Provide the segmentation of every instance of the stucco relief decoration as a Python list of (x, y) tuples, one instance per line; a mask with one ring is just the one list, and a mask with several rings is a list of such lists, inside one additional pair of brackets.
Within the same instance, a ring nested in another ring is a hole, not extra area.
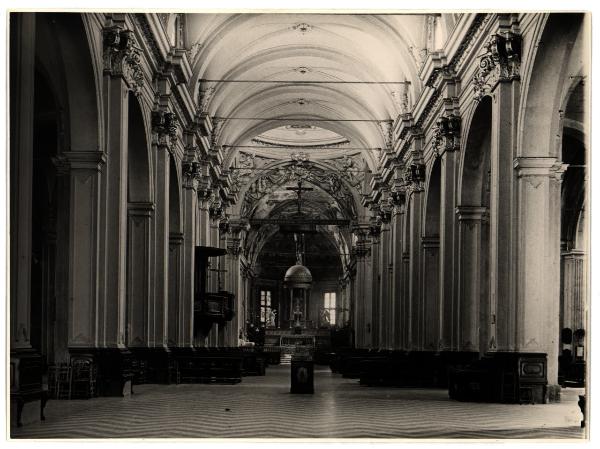
[(373, 242), (375, 243), (379, 242), (380, 234), (381, 236), (381, 231), (382, 221), (380, 215), (375, 215), (377, 216), (373, 217), (369, 226), (369, 236), (371, 236)]
[(211, 219), (215, 220), (219, 220), (224, 217), (224, 207), (220, 197), (219, 196), (218, 191), (212, 194), (209, 207), (209, 215)]
[(216, 150), (217, 148), (217, 144), (219, 140), (223, 127), (224, 123), (224, 120), (222, 119), (217, 118), (213, 118), (213, 127), (211, 137), (211, 149)]
[(200, 162), (196, 161), (184, 161), (182, 164), (182, 169), (184, 181), (184, 187), (189, 188), (197, 189), (200, 180), (202, 176), (201, 166)]
[(370, 241), (368, 237), (370, 233), (370, 226), (357, 226), (351, 230), (355, 238), (355, 242), (352, 248), (352, 255), (359, 258), (362, 258), (366, 256), (370, 253)]
[(303, 75), (312, 71), (310, 68), (304, 66), (300, 66), (293, 69), (294, 71)]
[(498, 82), (519, 79), (520, 75), (520, 68), (522, 45), (521, 36), (512, 32), (508, 32), (504, 34), (494, 34), (485, 46), (485, 53), (479, 57), (479, 68), (473, 76), (474, 98), (477, 102), (493, 89)]
[(250, 217), (256, 203), (266, 196), (272, 193), (287, 183), (295, 183), (300, 180), (305, 181), (319, 187), (334, 198), (343, 214), (350, 217), (356, 217), (354, 201), (351, 193), (344, 185), (338, 173), (327, 171), (309, 161), (307, 155), (303, 153), (292, 154), (292, 162), (283, 166), (279, 166), (262, 175), (251, 184), (244, 197), (241, 210), (241, 216)]
[(340, 177), (344, 179), (348, 184), (360, 192), (363, 181), (364, 183), (365, 173), (360, 168), (360, 163), (362, 159), (359, 153), (351, 156), (346, 154), (341, 158), (332, 159), (330, 163), (339, 173)]
[(405, 115), (410, 112), (410, 108), (408, 92), (408, 84), (406, 81), (402, 86), (400, 90), (392, 91), (391, 94), (394, 101), (401, 115)]
[(458, 150), (460, 147), (460, 126), (461, 120), (459, 116), (452, 114), (448, 116), (442, 116), (437, 121), (434, 133), (432, 144), (435, 154), (439, 156), (444, 152)]
[(406, 190), (404, 186), (395, 185), (392, 189), (390, 193), (390, 196), (392, 203), (395, 207), (399, 207), (405, 204)]
[(200, 113), (204, 113), (208, 112), (208, 107), (214, 95), (216, 88), (214, 83), (208, 83), (204, 80), (201, 80), (199, 88), (198, 97), (198, 107)]
[(152, 112), (152, 125), (153, 131), (158, 135), (158, 145), (166, 146), (170, 149), (175, 145), (177, 138), (178, 121), (176, 116), (173, 112), (167, 111), (156, 110)]
[(381, 200), (377, 205), (378, 209), (377, 215), (379, 220), (383, 223), (389, 223), (391, 219), (393, 207), (393, 204), (390, 196)]
[(406, 187), (408, 193), (413, 192), (422, 191), (424, 190), (425, 172), (425, 164), (415, 162), (410, 165), (406, 167), (403, 175)]
[(303, 35), (304, 35), (309, 32), (312, 31), (313, 27), (309, 24), (305, 23), (300, 23), (293, 26), (292, 27), (293, 31), (297, 31)]
[(141, 52), (137, 45), (132, 31), (123, 29), (119, 27), (112, 27), (103, 29), (103, 41), (104, 51), (103, 55), (104, 71), (109, 73), (114, 76), (122, 76), (126, 81), (133, 92), (137, 94), (144, 85), (145, 79), (141, 65)]
[(253, 176), (259, 171), (269, 164), (273, 163), (276, 159), (258, 156), (253, 153), (251, 153), (240, 151), (234, 166), (231, 171), (232, 187), (235, 192), (238, 192), (242, 190), (242, 186), (248, 184)]

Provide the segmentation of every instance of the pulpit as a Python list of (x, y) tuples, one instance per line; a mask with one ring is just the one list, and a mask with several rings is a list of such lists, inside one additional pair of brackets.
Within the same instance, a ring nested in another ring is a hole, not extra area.
[(210, 292), (206, 292), (206, 281), (208, 270), (208, 258), (222, 256), (227, 253), (225, 249), (214, 247), (197, 246), (195, 250), (194, 311), (194, 334), (207, 335), (214, 323), (224, 324), (235, 316), (235, 296), (231, 293), (226, 291)]

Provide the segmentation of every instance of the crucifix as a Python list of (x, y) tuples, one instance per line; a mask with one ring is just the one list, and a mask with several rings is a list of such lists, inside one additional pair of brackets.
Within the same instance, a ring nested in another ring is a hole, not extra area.
[(301, 198), (302, 192), (312, 191), (313, 189), (314, 188), (310, 188), (302, 187), (302, 179), (298, 179), (297, 187), (287, 187), (286, 189), (288, 190), (295, 191), (297, 195), (297, 203), (298, 215), (301, 215)]

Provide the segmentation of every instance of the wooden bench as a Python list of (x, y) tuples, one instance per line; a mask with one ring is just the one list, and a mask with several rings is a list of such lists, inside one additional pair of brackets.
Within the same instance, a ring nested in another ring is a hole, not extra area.
[(241, 383), (243, 358), (241, 354), (236, 355), (216, 354), (212, 354), (208, 352), (176, 357), (176, 383)]
[(510, 403), (545, 403), (547, 386), (547, 365), (546, 354), (542, 353), (495, 352), (485, 354), (483, 358), (464, 367), (450, 370), (449, 383), (449, 397), (461, 401)]

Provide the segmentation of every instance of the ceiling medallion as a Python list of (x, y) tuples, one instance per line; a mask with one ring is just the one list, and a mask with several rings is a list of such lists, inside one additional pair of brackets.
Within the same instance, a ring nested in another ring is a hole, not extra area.
[(286, 129), (299, 130), (313, 129), (316, 128), (312, 125), (294, 124), (290, 125), (286, 125), (285, 127)]
[(306, 23), (300, 23), (293, 26), (292, 29), (298, 31), (302, 34), (304, 35), (305, 34), (308, 32), (312, 31), (312, 26)]
[(303, 67), (299, 67), (292, 69), (296, 72), (302, 74), (307, 74), (305, 73), (311, 72), (311, 69), (307, 67), (305, 67), (301, 66)]
[(299, 99), (293, 101), (293, 103), (295, 103), (301, 106), (302, 106), (306, 105), (310, 103), (309, 101), (303, 98), (299, 98)]

